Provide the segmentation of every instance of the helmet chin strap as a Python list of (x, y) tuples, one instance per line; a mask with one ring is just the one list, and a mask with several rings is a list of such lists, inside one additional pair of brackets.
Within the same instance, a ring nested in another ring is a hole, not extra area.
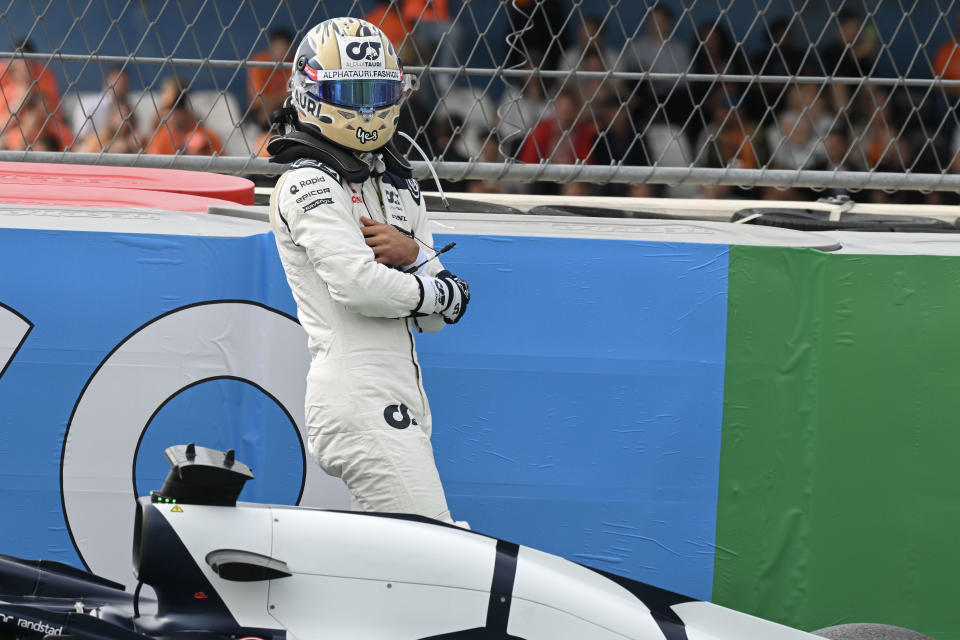
[(292, 102), (292, 98), (288, 96), (285, 100), (282, 107), (272, 112), (270, 120), (271, 128), (276, 128), (280, 135), (282, 135), (291, 130), (297, 130), (298, 120), (296, 110)]

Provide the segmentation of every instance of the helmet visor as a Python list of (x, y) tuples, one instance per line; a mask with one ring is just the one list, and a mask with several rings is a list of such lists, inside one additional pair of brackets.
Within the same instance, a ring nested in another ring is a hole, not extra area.
[(330, 79), (310, 83), (309, 90), (314, 97), (324, 102), (345, 108), (354, 109), (367, 108), (376, 109), (394, 105), (400, 100), (403, 88), (401, 80), (369, 79)]

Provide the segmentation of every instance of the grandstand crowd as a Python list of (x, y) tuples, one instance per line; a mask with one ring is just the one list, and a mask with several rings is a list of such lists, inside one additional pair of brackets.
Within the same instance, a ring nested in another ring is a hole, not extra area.
[[(564, 29), (560, 0), (516, 1), (508, 16), (515, 37), (502, 53), (505, 68), (527, 69), (530, 75), (495, 79), (496, 89), (439, 72), (422, 74), (420, 91), (412, 94), (403, 107), (400, 129), (418, 141), (433, 161), (525, 162), (682, 166), (934, 173), (960, 171), (960, 128), (956, 114), (960, 89), (801, 81), (703, 81), (680, 76), (638, 80), (607, 76), (582, 76), (576, 72), (633, 72), (857, 78), (872, 76), (883, 49), (873, 25), (863, 14), (845, 10), (837, 12), (835, 33), (810, 45), (797, 38), (797, 21), (774, 20), (765, 31), (769, 42), (755, 52), (739, 45), (721, 19), (702, 23), (689, 42), (674, 37), (678, 18), (667, 4), (656, 4), (624, 47), (610, 45), (606, 36), (608, 16), (581, 13), (575, 28)], [(101, 92), (62, 94), (49, 61), (16, 57), (0, 61), (0, 150), (212, 155), (265, 155), (272, 114), (285, 100), (296, 35), (290, 29), (272, 28), (266, 48), (250, 58), (267, 66), (247, 66), (246, 99), (224, 117), (213, 108), (222, 95), (199, 97), (187, 80), (171, 73), (147, 91), (133, 93), (126, 64), (106, 69)], [(363, 17), (384, 29), (407, 66), (459, 67), (469, 46), (450, 11), (457, 0), (383, 0)], [(692, 195), (689, 188), (643, 184), (533, 183), (466, 181), (443, 185), (453, 190), (557, 193), (567, 195)], [(930, 54), (930, 75), (960, 81), (960, 42), (947, 41)], [(791, 189), (748, 190), (735, 187), (698, 187), (701, 196), (800, 199), (823, 196)], [(955, 202), (954, 195), (869, 193), (868, 198), (932, 203)], [(29, 41), (19, 41), (17, 52), (34, 53)], [(558, 78), (538, 74), (543, 70), (569, 71)]]

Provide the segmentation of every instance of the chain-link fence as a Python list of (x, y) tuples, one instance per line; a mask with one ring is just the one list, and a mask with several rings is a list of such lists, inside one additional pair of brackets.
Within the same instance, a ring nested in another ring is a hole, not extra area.
[(246, 174), (277, 173), (265, 157), (271, 112), (283, 103), (293, 50), (306, 29), (337, 14), (361, 17), (381, 26), (398, 47), (407, 69), (421, 76), (421, 88), (403, 106), (400, 128), (417, 141), (448, 185), (482, 191), (524, 191), (575, 194), (797, 197), (799, 187), (831, 192), (870, 189), (927, 191), (880, 196), (942, 202), (960, 188), (960, 51), (956, 1), (922, 0), (392, 0), (11, 0), (0, 13), (0, 158), (195, 168)]

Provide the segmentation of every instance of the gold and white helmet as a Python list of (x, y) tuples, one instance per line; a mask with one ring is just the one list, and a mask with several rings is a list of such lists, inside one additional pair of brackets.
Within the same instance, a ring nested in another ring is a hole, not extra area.
[(341, 17), (326, 20), (310, 30), (299, 45), (294, 60), (294, 67), (290, 82), (293, 102), (302, 128), (342, 146), (359, 151), (373, 151), (388, 143), (396, 130), (401, 98), (415, 86), (416, 79), (403, 73), (402, 65), (393, 45), (380, 29), (368, 22), (354, 18)]

